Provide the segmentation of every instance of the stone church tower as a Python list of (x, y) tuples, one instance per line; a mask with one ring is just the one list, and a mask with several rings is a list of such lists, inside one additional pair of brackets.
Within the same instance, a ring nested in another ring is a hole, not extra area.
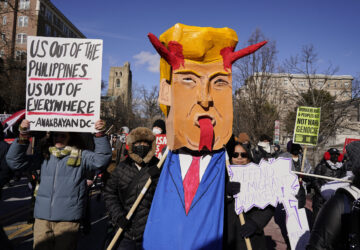
[(128, 61), (121, 67), (111, 67), (110, 70), (108, 85), (108, 89), (107, 96), (116, 97), (121, 97), (121, 98), (126, 106), (131, 107), (132, 99), (132, 91), (131, 93), (132, 85), (132, 73), (130, 69), (130, 65)]

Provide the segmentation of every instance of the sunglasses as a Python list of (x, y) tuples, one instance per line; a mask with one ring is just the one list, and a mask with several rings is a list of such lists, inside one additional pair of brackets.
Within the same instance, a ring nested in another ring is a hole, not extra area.
[(233, 158), (238, 158), (240, 154), (241, 158), (248, 158), (248, 154), (244, 152), (238, 153), (239, 152), (235, 152), (233, 155)]

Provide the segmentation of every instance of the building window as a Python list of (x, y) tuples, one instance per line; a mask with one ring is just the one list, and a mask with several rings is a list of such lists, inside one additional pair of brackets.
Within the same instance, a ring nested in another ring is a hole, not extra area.
[(349, 85), (349, 82), (345, 82), (344, 85), (346, 89)]
[(20, 16), (18, 19), (18, 26), (21, 27), (27, 27), (28, 25), (28, 17), (26, 16)]
[(118, 79), (116, 79), (116, 87), (119, 88), (120, 86), (120, 80)]
[(4, 8), (6, 8), (8, 4), (8, 0), (4, 0)]
[(30, 0), (20, 0), (19, 7), (19, 9), (29, 9), (30, 7)]
[(6, 25), (7, 21), (7, 16), (4, 16), (2, 21), (2, 25)]
[(17, 34), (17, 36), (16, 43), (21, 44), (23, 44), (27, 42), (27, 34), (23, 33), (21, 33)]
[(15, 53), (15, 57), (17, 61), (22, 61), (26, 59), (26, 52), (24, 51), (16, 51)]
[(336, 88), (337, 87), (337, 83), (335, 81), (334, 83), (334, 87)]
[(6, 40), (6, 36), (5, 33), (1, 33), (1, 38), (4, 42)]
[(0, 52), (0, 58), (3, 58), (5, 54), (5, 51), (2, 49)]
[(300, 87), (305, 87), (305, 82), (304, 81), (300, 81), (299, 84)]
[(48, 9), (45, 10), (45, 15), (46, 19), (50, 22), (52, 22), (52, 17), (53, 19), (52, 14), (52, 12)]
[(47, 24), (45, 24), (45, 36), (51, 36), (51, 26)]
[(288, 79), (284, 79), (283, 85), (287, 85), (289, 80)]
[(40, 13), (43, 17), (45, 14), (45, 10), (46, 8), (43, 3), (40, 3)]

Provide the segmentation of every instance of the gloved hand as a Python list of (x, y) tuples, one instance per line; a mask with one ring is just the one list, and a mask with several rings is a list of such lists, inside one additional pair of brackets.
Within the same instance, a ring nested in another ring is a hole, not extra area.
[(155, 178), (159, 176), (161, 172), (159, 168), (156, 166), (153, 166), (149, 167), (148, 174), (152, 177), (150, 178)]
[(230, 196), (233, 196), (240, 192), (240, 190), (241, 184), (238, 182), (227, 182), (226, 184), (225, 191), (226, 189), (226, 194)]
[(128, 219), (127, 220), (125, 216), (120, 216), (118, 219), (116, 225), (123, 229), (124, 229), (128, 226), (130, 221)]
[(252, 220), (248, 218), (247, 217), (245, 224), (240, 227), (239, 231), (240, 235), (244, 238), (247, 238), (251, 236), (255, 233), (258, 228), (257, 224)]
[(298, 199), (298, 208), (301, 209), (299, 208), (304, 208), (306, 204), (306, 195), (305, 190), (303, 186), (304, 185), (300, 185), (299, 191), (298, 191), (297, 195), (294, 196)]

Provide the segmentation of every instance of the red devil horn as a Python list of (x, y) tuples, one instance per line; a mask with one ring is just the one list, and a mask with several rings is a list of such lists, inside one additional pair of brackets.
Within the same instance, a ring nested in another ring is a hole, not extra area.
[(182, 55), (182, 46), (178, 43), (171, 41), (168, 46), (170, 50), (167, 49), (165, 45), (161, 43), (159, 39), (153, 34), (149, 32), (148, 37), (153, 46), (162, 58), (163, 58), (174, 68), (172, 69), (176, 69), (180, 67), (180, 64), (183, 64), (184, 59)]
[(259, 49), (267, 43), (267, 41), (265, 41), (255, 44), (249, 46), (236, 52), (233, 52), (233, 48), (228, 47), (221, 50), (221, 55), (223, 56), (224, 68), (231, 68), (231, 65), (237, 60), (248, 55), (253, 53)]

